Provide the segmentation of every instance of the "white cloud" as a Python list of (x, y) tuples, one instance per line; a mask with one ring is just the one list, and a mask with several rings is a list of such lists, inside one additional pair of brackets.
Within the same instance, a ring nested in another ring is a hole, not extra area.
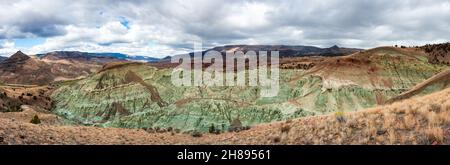
[(2, 41), (0, 41), (0, 56), (8, 56), (12, 54), (18, 50), (15, 47), (15, 43), (10, 41), (4, 40)]
[[(30, 38), (37, 37), (46, 38), (45, 43), (28, 48), (23, 51), (31, 54), (57, 50), (76, 50), (94, 52), (116, 52), (154, 56), (158, 57), (185, 52), (188, 48), (193, 46), (191, 42), (202, 40), (205, 46), (211, 46), (227, 44), (271, 44), (312, 45), (326, 47), (334, 45), (368, 48), (383, 45), (390, 45), (400, 43), (407, 45), (450, 41), (450, 2), (443, 0), (431, 0), (421, 1), (417, 0), (401, 1), (380, 0), (376, 1), (340, 0), (315, 1), (311, 0), (289, 0), (285, 1), (265, 0), (260, 1), (248, 0), (211, 0), (137, 1), (96, 1), (82, 0), (74, 2), (67, 0), (6, 0), (0, 2), (0, 40), (10, 41), (17, 38)], [(0, 50), (4, 54), (17, 48), (2, 46)], [(123, 26), (124, 21), (128, 22), (128, 27)]]
[(231, 28), (246, 29), (253, 29), (260, 28), (265, 26), (269, 26), (270, 23), (268, 19), (267, 21), (266, 15), (270, 10), (271, 12), (271, 8), (265, 4), (261, 3), (254, 2), (250, 2), (248, 3), (244, 3), (240, 6), (235, 6), (229, 10), (229, 15), (225, 17), (225, 25)]
[[(174, 38), (173, 32), (169, 31), (159, 31), (153, 27), (149, 26), (142, 27), (139, 25), (131, 25), (129, 30), (117, 22), (109, 22), (102, 26), (97, 28), (76, 27), (71, 25), (66, 27), (67, 34), (66, 35), (49, 38), (42, 44), (40, 45), (33, 46), (28, 52), (32, 54), (60, 50), (71, 50), (95, 52), (118, 52), (136, 55), (144, 55), (158, 57), (162, 57), (176, 53), (181, 53), (185, 51), (176, 50), (166, 45), (176, 41), (179, 38)], [(168, 34), (166, 38), (164, 33)]]

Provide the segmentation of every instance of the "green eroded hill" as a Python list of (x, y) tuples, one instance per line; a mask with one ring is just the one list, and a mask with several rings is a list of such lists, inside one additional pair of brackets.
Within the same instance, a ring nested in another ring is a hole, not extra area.
[[(423, 81), (444, 69), (446, 66), (429, 64), (422, 53), (392, 48), (378, 48), (347, 56), (330, 58), (317, 64), (309, 70), (295, 69), (280, 69), (280, 91), (277, 97), (269, 98), (263, 98), (259, 97), (260, 87), (174, 87), (171, 82), (171, 75), (172, 69), (159, 69), (143, 64), (121, 65), (103, 70), (84, 79), (62, 86), (53, 92), (52, 99), (56, 102), (54, 112), (68, 119), (85, 124), (109, 127), (142, 128), (169, 128), (190, 131), (196, 130), (206, 132), (213, 124), (216, 129), (224, 131), (229, 129), (232, 122), (238, 119), (244, 127), (261, 123), (265, 123), (339, 111), (353, 111), (364, 108), (372, 107), (400, 94), (409, 88)], [(233, 125), (233, 129), (239, 126)]]

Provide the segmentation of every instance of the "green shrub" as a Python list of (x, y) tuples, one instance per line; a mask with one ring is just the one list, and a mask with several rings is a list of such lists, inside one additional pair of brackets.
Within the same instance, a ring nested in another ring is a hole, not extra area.
[(229, 132), (237, 132), (241, 130), (242, 130), (242, 124), (240, 120), (238, 119), (240, 118), (234, 118), (236, 119), (232, 120), (231, 124), (230, 122)]
[(209, 133), (216, 134), (220, 134), (221, 132), (221, 130), (217, 128), (215, 128), (214, 124), (211, 124), (209, 128)]
[(336, 120), (341, 123), (345, 122), (344, 113), (343, 111), (337, 111), (335, 112)]
[(39, 115), (35, 115), (30, 122), (31, 123), (36, 124), (40, 124), (41, 122), (38, 116)]
[(202, 134), (198, 131), (193, 131), (191, 134), (192, 137), (202, 137)]
[(289, 132), (291, 128), (292, 127), (288, 124), (286, 124), (281, 127), (281, 132), (284, 133), (289, 133)]

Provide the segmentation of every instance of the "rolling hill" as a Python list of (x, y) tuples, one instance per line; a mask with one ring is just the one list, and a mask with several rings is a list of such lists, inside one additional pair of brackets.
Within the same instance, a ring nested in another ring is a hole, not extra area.
[[(335, 45), (329, 48), (321, 48), (312, 46), (290, 45), (227, 45), (221, 46), (211, 48), (201, 52), (203, 55), (207, 52), (212, 50), (220, 52), (224, 57), (227, 52), (232, 52), (241, 51), (245, 53), (249, 51), (253, 51), (257, 52), (262, 51), (267, 51), (269, 55), (271, 51), (279, 51), (279, 58), (294, 57), (300, 57), (321, 56), (325, 57), (336, 56), (340, 56), (347, 55), (358, 52), (363, 51), (363, 49), (351, 48), (341, 48)], [(167, 57), (160, 59), (159, 63), (160, 62), (166, 63), (170, 63), (172, 56), (167, 56)], [(191, 52), (189, 55), (194, 56), (196, 52)], [(178, 56), (188, 55), (187, 54), (175, 55)]]
[(47, 59), (40, 59), (35, 56), (29, 56), (19, 51), (4, 61), (0, 62), (0, 82), (7, 84), (41, 85), (47, 85), (52, 82), (56, 81), (80, 78), (81, 77), (86, 76), (102, 67), (102, 63), (97, 62), (93, 61), (82, 61), (62, 59), (55, 59), (51, 60)]
[(387, 101), (389, 103), (401, 100), (428, 94), (431, 93), (445, 89), (449, 87), (450, 87), (450, 70), (445, 70), (424, 81), (412, 87), (412, 88), (405, 92)]
[(30, 113), (37, 114), (29, 110), (15, 114), (8, 115), (0, 114), (0, 135), (1, 139), (0, 144), (159, 144), (176, 144), (180, 145), (195, 144), (239, 144), (243, 145), (266, 144), (358, 144), (366, 145), (401, 144), (437, 145), (441, 144), (450, 145), (450, 88), (414, 99), (407, 99), (388, 105), (376, 107), (355, 112), (308, 117), (280, 122), (256, 125), (249, 130), (237, 132), (229, 132), (218, 134), (203, 133), (195, 137), (189, 134), (184, 134), (174, 130), (159, 131), (138, 129), (104, 128), (81, 126), (62, 126), (55, 120), (55, 116), (41, 114), (43, 124), (37, 125), (29, 123), (25, 120), (12, 120), (11, 116), (26, 116), (31, 117)]
[(104, 65), (111, 62), (126, 61), (153, 62), (158, 61), (159, 59), (150, 57), (140, 56), (131, 56), (119, 53), (91, 53), (72, 51), (58, 51), (35, 55), (29, 56), (20, 51), (18, 51), (10, 57), (0, 61), (0, 82), (7, 84), (41, 85), (47, 85), (53, 82), (58, 81), (77, 79), (86, 76), (99, 70)]
[(302, 69), (285, 68), (280, 70), (280, 91), (278, 97), (268, 98), (259, 97), (259, 87), (174, 87), (170, 81), (172, 68), (156, 68), (146, 64), (135, 63), (110, 67), (90, 76), (61, 87), (53, 92), (52, 98), (55, 102), (54, 112), (68, 119), (82, 124), (109, 127), (156, 129), (176, 129), (187, 132), (197, 131), (206, 132), (212, 127), (223, 131), (277, 121), (288, 120), (301, 117), (332, 113), (338, 111), (354, 111), (379, 105), (438, 73), (445, 69), (445, 65), (430, 64), (427, 59), (426, 54), (420, 51), (388, 47), (381, 47), (345, 56), (331, 57), (320, 60), (314, 57), (304, 59), (313, 66)]
[[(270, 98), (259, 97), (260, 88), (247, 86), (239, 87), (177, 87), (171, 84), (172, 67), (166, 67), (165, 62), (149, 63), (132, 62), (125, 60), (118, 60), (111, 57), (97, 57), (75, 52), (56, 52), (40, 56), (29, 56), (19, 52), (0, 63), (0, 77), (7, 83), (0, 86), (0, 139), (0, 144), (205, 144), (449, 144), (449, 82), (450, 72), (444, 63), (435, 63), (429, 60), (430, 53), (417, 48), (379, 47), (342, 56), (316, 56), (284, 57), (280, 59), (280, 91), (278, 96)], [(69, 76), (60, 69), (66, 69), (85, 76), (78, 79)], [(51, 82), (52, 86), (20, 85), (20, 83), (39, 82), (43, 84)], [(42, 123), (37, 125), (29, 123), (36, 114)], [(84, 68), (91, 68), (90, 73), (77, 72)], [(54, 75), (68, 78), (57, 82)], [(36, 75), (45, 75), (46, 80)]]

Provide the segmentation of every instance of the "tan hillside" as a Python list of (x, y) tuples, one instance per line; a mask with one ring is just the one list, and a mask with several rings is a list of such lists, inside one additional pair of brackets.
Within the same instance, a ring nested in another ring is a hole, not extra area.
[(21, 110), (21, 105), (28, 105), (33, 107), (42, 111), (49, 111), (52, 107), (53, 103), (51, 97), (50, 99), (49, 94), (53, 88), (49, 86), (44, 86), (22, 85), (0, 85), (0, 112), (16, 112)]
[(0, 62), (0, 82), (6, 84), (16, 84), (39, 85), (47, 85), (55, 81), (69, 80), (84, 77), (99, 70), (105, 62), (115, 61), (114, 59), (104, 62), (102, 61), (71, 57), (63, 58), (59, 58), (52, 53), (50, 53), (42, 58), (35, 56), (29, 56), (19, 51), (9, 58)]
[(430, 63), (439, 63), (443, 64), (450, 65), (450, 42), (446, 42), (448, 43), (433, 44), (429, 44), (419, 47), (428, 54), (428, 58)]
[(335, 88), (348, 85), (355, 85), (364, 87), (370, 89), (403, 89), (413, 85), (417, 82), (420, 82), (429, 77), (424, 73), (430, 70), (439, 71), (431, 75), (434, 75), (440, 71), (434, 66), (429, 66), (427, 60), (426, 61), (427, 55), (421, 51), (412, 49), (406, 49), (391, 47), (378, 47), (346, 56), (332, 57), (319, 62), (315, 62), (314, 66), (304, 75), (316, 75), (321, 77), (324, 81), (324, 88)]

